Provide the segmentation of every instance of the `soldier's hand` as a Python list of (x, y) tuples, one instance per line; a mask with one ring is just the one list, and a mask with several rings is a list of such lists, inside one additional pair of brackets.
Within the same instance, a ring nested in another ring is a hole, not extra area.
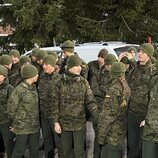
[(55, 123), (54, 125), (55, 125), (54, 129), (57, 134), (61, 134), (61, 127), (59, 123)]
[(140, 127), (144, 127), (145, 125), (145, 120), (143, 120), (140, 124), (139, 128)]

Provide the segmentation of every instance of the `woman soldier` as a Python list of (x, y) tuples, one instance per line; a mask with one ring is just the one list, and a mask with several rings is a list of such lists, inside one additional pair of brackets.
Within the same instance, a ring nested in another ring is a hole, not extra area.
[(123, 139), (126, 133), (127, 125), (127, 106), (130, 95), (130, 89), (125, 79), (125, 67), (123, 63), (119, 62), (116, 62), (112, 64), (111, 70), (111, 74), (112, 78), (109, 82), (108, 85), (109, 85), (106, 89), (106, 93), (101, 113), (100, 114), (98, 120), (98, 141), (102, 146), (101, 154), (101, 158), (121, 158), (122, 154), (121, 151)]

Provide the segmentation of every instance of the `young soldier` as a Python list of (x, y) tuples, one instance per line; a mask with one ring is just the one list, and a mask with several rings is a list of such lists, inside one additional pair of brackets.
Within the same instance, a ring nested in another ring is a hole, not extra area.
[(121, 150), (123, 139), (126, 133), (127, 125), (127, 107), (130, 96), (130, 89), (125, 79), (125, 67), (123, 63), (119, 62), (116, 62), (112, 64), (111, 69), (111, 74), (112, 78), (109, 82), (107, 87), (106, 88), (106, 92), (104, 102), (101, 113), (100, 113), (98, 121), (98, 143), (102, 145), (100, 158), (120, 158), (122, 157)]
[(52, 108), (53, 104), (52, 97), (52, 89), (54, 89), (56, 84), (60, 77), (60, 75), (56, 73), (55, 74), (56, 59), (51, 55), (46, 55), (43, 59), (43, 72), (38, 83), (39, 100), (40, 110), (40, 115), (43, 140), (44, 140), (44, 146), (45, 158), (49, 158), (54, 157), (54, 151), (55, 147), (54, 146), (54, 142), (58, 149), (58, 153), (61, 157), (62, 152), (61, 149), (61, 144), (59, 136), (56, 134), (52, 128), (53, 121), (52, 120)]
[(12, 49), (9, 53), (10, 57), (11, 55), (12, 61), (12, 66), (10, 74), (9, 73), (10, 76), (15, 73), (19, 71), (19, 64), (20, 52), (18, 50), (14, 49)]
[[(157, 158), (158, 156), (158, 81), (158, 75), (155, 75), (152, 79), (150, 83), (150, 89), (151, 87), (150, 94), (150, 99), (148, 107), (148, 111), (145, 119), (146, 120), (141, 123), (141, 126), (144, 126), (143, 133), (142, 150), (142, 158)], [(157, 71), (158, 69), (158, 60), (155, 64)]]
[[(58, 134), (61, 134), (63, 149), (63, 157), (66, 158), (75, 158), (73, 157), (80, 158), (85, 158), (85, 152), (84, 147), (86, 132), (86, 116), (85, 107), (93, 114), (94, 118), (97, 117), (97, 107), (94, 101), (93, 95), (88, 83), (86, 79), (82, 78), (80, 74), (81, 70), (81, 66), (80, 66), (82, 63), (79, 57), (75, 55), (73, 55), (68, 58), (67, 63), (67, 71), (59, 81), (56, 85), (56, 87), (53, 98), (54, 98), (53, 118), (54, 122), (55, 130)], [(74, 154), (73, 156), (73, 152), (74, 150)]]
[(33, 84), (37, 81), (38, 77), (38, 72), (35, 66), (31, 65), (25, 65), (21, 70), (21, 74), (24, 80), (17, 86), (15, 88), (9, 100), (8, 109), (10, 116), (12, 120), (12, 129), (11, 129), (16, 135), (16, 140), (12, 158), (18, 158), (16, 157), (22, 158), (26, 149), (27, 145), (29, 149), (29, 157), (38, 158), (39, 158), (39, 130), (40, 126), (39, 121), (39, 116), (38, 97), (37, 90), (35, 85)]
[(21, 56), (19, 60), (20, 66), (19, 65), (19, 70), (14, 74), (11, 75), (9, 79), (10, 84), (15, 87), (22, 81), (22, 77), (20, 72), (23, 67), (27, 64), (30, 64), (31, 62), (31, 60), (29, 56)]
[(3, 140), (6, 154), (7, 154), (7, 157), (9, 157), (8, 138), (9, 136), (9, 128), (10, 124), (9, 124), (10, 122), (9, 117), (7, 112), (7, 108), (8, 104), (7, 105), (8, 99), (10, 95), (13, 90), (13, 88), (9, 83), (7, 78), (8, 72), (8, 71), (4, 66), (0, 65), (0, 112), (1, 110), (0, 115), (0, 131), (2, 135)]
[(129, 104), (128, 121), (128, 140), (129, 152), (128, 157), (131, 158), (140, 158), (141, 156), (141, 146), (142, 128), (140, 128), (140, 123), (144, 120), (147, 113), (149, 99), (150, 83), (151, 78), (155, 75), (156, 69), (153, 65), (150, 58), (151, 58), (154, 52), (154, 48), (151, 44), (147, 43), (143, 43), (140, 47), (138, 54), (138, 60), (139, 60), (136, 66), (132, 71), (130, 76), (130, 80), (129, 85), (131, 89), (131, 96)]
[[(78, 54), (74, 52), (74, 48), (75, 46), (73, 42), (69, 40), (65, 41), (61, 46), (61, 48), (63, 52), (64, 59), (62, 63), (61, 64), (60, 70), (59, 73), (61, 74), (65, 73), (65, 72), (66, 68), (65, 70), (66, 63), (68, 58), (73, 55), (77, 55)], [(88, 74), (88, 67), (84, 60), (81, 59), (82, 63), (81, 64), (82, 68), (81, 75), (82, 76), (85, 78), (87, 78)]]

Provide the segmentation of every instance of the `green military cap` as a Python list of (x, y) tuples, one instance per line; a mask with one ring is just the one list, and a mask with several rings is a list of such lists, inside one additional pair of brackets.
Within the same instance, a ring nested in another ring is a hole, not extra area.
[(36, 58), (37, 56), (37, 60), (43, 60), (43, 59), (47, 54), (47, 52), (43, 50), (40, 50), (37, 54)]
[(105, 49), (101, 49), (98, 54), (98, 58), (99, 57), (105, 58), (108, 54), (108, 50), (104, 48)]
[(69, 69), (75, 66), (78, 66), (82, 65), (82, 62), (80, 58), (76, 55), (71, 55), (73, 56), (68, 57), (66, 64), (68, 69)]
[(36, 67), (30, 64), (29, 65), (25, 65), (21, 70), (21, 76), (26, 79), (34, 77), (37, 75), (38, 75), (38, 71)]
[(118, 78), (123, 74), (125, 73), (126, 69), (125, 70), (125, 65), (121, 62), (114, 62), (111, 67), (111, 75), (116, 78)]
[(18, 50), (14, 49), (12, 49), (9, 53), (10, 56), (14, 56), (15, 57), (20, 58), (20, 52)]
[(119, 61), (125, 64), (130, 64), (130, 62), (127, 56), (126, 56), (122, 57), (123, 58)]
[(154, 48), (152, 44), (148, 43), (145, 43), (140, 46), (140, 50), (141, 50), (145, 53), (150, 57), (152, 57), (154, 52)]
[(25, 64), (26, 63), (31, 63), (31, 60), (29, 56), (21, 56), (19, 60), (21, 66)]
[(56, 60), (54, 56), (52, 55), (46, 55), (43, 59), (43, 63), (48, 64), (49, 64), (54, 67), (55, 67), (56, 63)]
[(41, 49), (36, 47), (32, 49), (32, 53), (31, 56), (35, 56), (36, 57), (38, 52), (41, 51), (39, 50)]
[(135, 47), (129, 47), (127, 50), (127, 52), (132, 53), (133, 50), (136, 55), (137, 51)]
[(73, 53), (74, 51), (74, 46), (75, 48), (74, 42), (70, 41), (72, 40), (68, 40), (66, 41), (61, 45), (61, 49), (64, 51), (70, 52)]
[(115, 61), (116, 63), (116, 56), (112, 54), (108, 54), (105, 58), (105, 64), (108, 65), (112, 65)]
[(8, 73), (7, 67), (6, 69), (4, 66), (0, 65), (0, 75), (4, 75), (2, 76), (7, 77)]
[(47, 54), (50, 55), (54, 56), (55, 59), (59, 58), (58, 57), (57, 53), (54, 51), (47, 51)]
[(1, 56), (0, 60), (0, 64), (3, 65), (10, 65), (12, 63), (12, 59), (11, 56), (7, 55), (2, 55), (4, 56)]

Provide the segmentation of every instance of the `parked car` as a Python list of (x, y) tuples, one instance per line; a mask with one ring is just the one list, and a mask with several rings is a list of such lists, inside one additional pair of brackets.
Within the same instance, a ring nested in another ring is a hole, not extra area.
[[(75, 47), (75, 52), (85, 61), (87, 62), (98, 59), (97, 58), (97, 56), (100, 50), (104, 48), (108, 50), (110, 52), (108, 53), (114, 54), (117, 58), (121, 53), (122, 52), (127, 51), (128, 48), (132, 46), (136, 47), (137, 51), (139, 47), (139, 45), (135, 44), (128, 44), (124, 42), (116, 41), (109, 41), (107, 42), (93, 42), (80, 44), (76, 46)], [(42, 50), (49, 51), (55, 51), (59, 57), (61, 53), (61, 49), (58, 45), (57, 47), (49, 47), (41, 48)], [(23, 55), (30, 55), (32, 51), (31, 50), (27, 52)]]

